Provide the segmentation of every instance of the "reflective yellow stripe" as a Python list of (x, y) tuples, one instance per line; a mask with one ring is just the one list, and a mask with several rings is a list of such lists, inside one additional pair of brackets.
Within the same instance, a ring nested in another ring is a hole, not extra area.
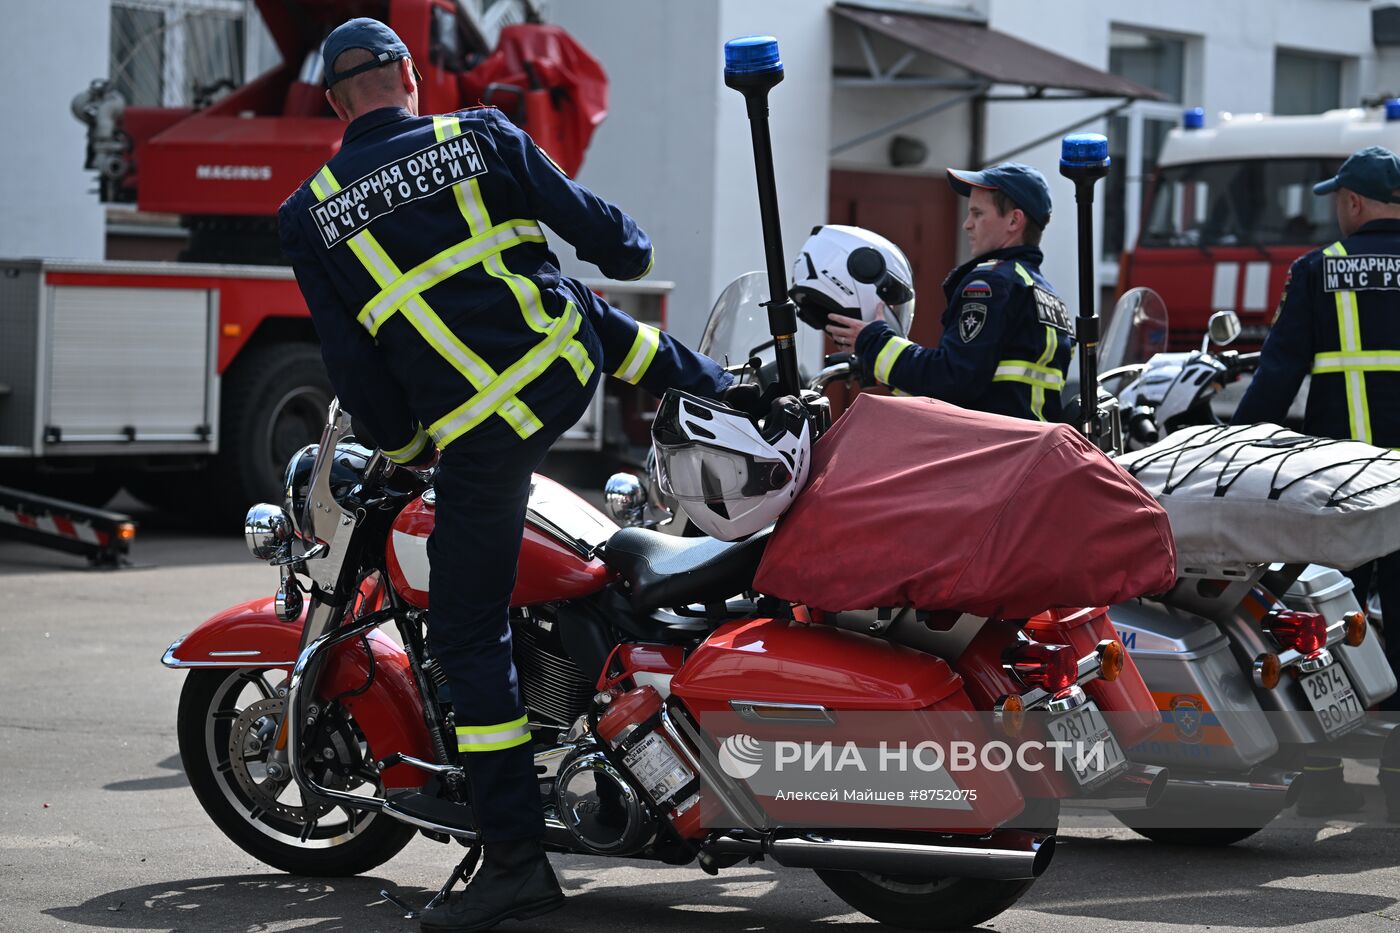
[(1021, 264), (1018, 262), (1014, 264), (1015, 270), (1026, 285), (1033, 286), (1035, 283), (1033, 278)]
[(638, 384), (647, 371), (659, 347), (660, 333), (656, 327), (637, 321), (638, 330), (633, 343), (622, 363), (613, 374), (616, 378), (633, 385)]
[(527, 717), (523, 716), (518, 719), (505, 723), (486, 726), (456, 727), (456, 734), (459, 752), (483, 752), (500, 750), (517, 746), (528, 742), (531, 737)]
[(402, 464), (410, 463), (420, 455), (427, 445), (429, 438), (423, 427), (419, 425), (411, 442), (402, 448), (394, 450), (385, 450), (384, 454), (395, 463)]
[[(462, 374), (478, 393), (500, 381), (494, 370), (460, 341), (420, 296), (414, 295), (405, 305), (404, 314), (419, 333), (452, 365)], [(351, 249), (382, 290), (403, 275), (369, 230), (362, 230), (347, 241)], [(499, 414), (523, 439), (541, 428), (543, 424), (524, 403), (513, 397), (513, 393), (500, 401)], [(322, 184), (312, 184), (313, 193), (320, 201), (341, 188), (327, 165), (319, 173)], [(438, 441), (438, 447), (445, 447), (445, 442)]]
[[(485, 261), (484, 268), (487, 273), (504, 282), (513, 294), (527, 323), (536, 333), (548, 334), (554, 321), (545, 310), (540, 292), (533, 278), (508, 271), (502, 253), (510, 247), (526, 241), (536, 242), (531, 236), (505, 243)], [(491, 219), (482, 197), (478, 180), (474, 178), (454, 187), (454, 195), (460, 212), (474, 237), (482, 236), (491, 230)], [(586, 385), (595, 368), (583, 345), (576, 340), (570, 340), (562, 351), (582, 386)], [(433, 118), (436, 137), (440, 141), (459, 135), (461, 131), (460, 121), (454, 117), (437, 116)], [(536, 225), (537, 242), (546, 242)], [(531, 220), (513, 222), (531, 224)]]
[(892, 336), (878, 354), (873, 369), (874, 376), (878, 382), (889, 386), (893, 366), (902, 352), (910, 347), (915, 346), (912, 342), (903, 338)]
[(577, 333), (582, 319), (571, 301), (566, 307), (564, 314), (554, 322), (548, 335), (517, 362), (503, 372), (492, 385), (483, 390), (476, 396), (430, 426), (429, 432), (440, 448), (444, 448), (458, 437), (470, 430), (492, 413), (500, 399), (510, 397), (541, 374), (562, 352), (564, 346)]
[[(1363, 355), (1355, 292), (1348, 290), (1335, 292), (1339, 337), (1341, 348), (1341, 354), (1318, 354), (1314, 361), (1314, 372), (1341, 374), (1345, 380), (1350, 435), (1354, 439), (1370, 444), (1372, 437), (1365, 374), (1370, 367), (1355, 365), (1339, 365), (1342, 357), (1358, 357)], [(1337, 257), (1347, 255), (1346, 247), (1339, 241), (1324, 250), (1324, 255)]]
[(1003, 360), (998, 365), (993, 377), (993, 381), (1004, 381), (1017, 382), (1033, 386), (1039, 385), (1046, 389), (1057, 390), (1063, 389), (1065, 382), (1064, 374), (1053, 368), (1022, 360)]
[(546, 242), (542, 230), (528, 220), (512, 220), (446, 249), (391, 281), (366, 303), (356, 319), (375, 335), (383, 323), (412, 298), (465, 269), (498, 256), (500, 252), (522, 242)]
[(654, 248), (649, 255), (648, 262), (644, 270), (639, 274), (626, 281), (637, 281), (643, 279), (650, 274), (654, 266), (655, 253)]
[(1364, 352), (1360, 353), (1329, 352), (1316, 354), (1314, 360), (1313, 373), (1344, 373), (1350, 370), (1373, 371), (1400, 371), (1400, 352)]
[[(1054, 354), (1058, 346), (1057, 331), (1053, 328), (1046, 325), (1046, 345), (1042, 354), (1034, 365), (1043, 368), (1049, 368), (1049, 364), (1053, 361)], [(1031, 384), (1031, 404), (1032, 412), (1037, 420), (1046, 421), (1043, 411), (1045, 399), (1046, 385), (1038, 380)]]

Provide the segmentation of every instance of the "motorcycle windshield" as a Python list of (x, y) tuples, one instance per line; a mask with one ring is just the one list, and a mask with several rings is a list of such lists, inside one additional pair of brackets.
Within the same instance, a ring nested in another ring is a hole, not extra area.
[(1148, 362), (1152, 356), (1166, 350), (1169, 333), (1169, 320), (1166, 306), (1159, 294), (1147, 287), (1137, 287), (1126, 292), (1116, 304), (1099, 348), (1099, 371), (1103, 372), (1122, 366)]
[[(760, 382), (767, 383), (776, 367), (776, 355), (769, 326), (767, 309), (762, 304), (770, 299), (766, 273), (756, 271), (742, 274), (731, 282), (720, 295), (713, 307), (697, 350), (727, 367), (739, 367), (755, 356), (761, 361)], [(799, 359), (807, 359), (807, 345), (821, 336), (805, 325), (799, 324), (796, 340)]]

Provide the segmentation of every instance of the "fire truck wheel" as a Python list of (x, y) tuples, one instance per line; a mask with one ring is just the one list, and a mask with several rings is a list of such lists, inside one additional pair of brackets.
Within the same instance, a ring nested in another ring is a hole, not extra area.
[(211, 492), (221, 513), (238, 519), (256, 502), (281, 502), (286, 464), (298, 449), (319, 439), (333, 392), (316, 345), (303, 343), (271, 346), (253, 350), (239, 359), (224, 380), (222, 400), (222, 425), (219, 454), (214, 464)]

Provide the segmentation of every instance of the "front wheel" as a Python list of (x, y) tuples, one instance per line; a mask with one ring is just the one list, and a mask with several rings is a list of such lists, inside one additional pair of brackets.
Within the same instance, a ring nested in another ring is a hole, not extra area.
[[(293, 874), (328, 877), (356, 875), (376, 867), (397, 854), (413, 837), (415, 829), (377, 814), (305, 800), (289, 777), (274, 777), (277, 769), (268, 770), (285, 701), (285, 672), (279, 670), (211, 669), (190, 671), (181, 694), (177, 728), (182, 764), (198, 800), (219, 829), (244, 851), (268, 865)], [(322, 715), (314, 733), (312, 747), (321, 749), (308, 767), (321, 785), (362, 795), (384, 795), (372, 754), (354, 721), (338, 704), (332, 704)]]
[[(959, 930), (977, 926), (1011, 908), (1035, 884), (1035, 879), (1007, 881), (954, 877), (901, 876), (859, 871), (815, 870), (818, 877), (844, 902), (877, 922), (901, 928), (926, 931)], [(1052, 834), (1058, 825), (1059, 801), (1055, 799), (1027, 800), (1027, 813), (1034, 816), (1030, 823), (1040, 833)]]

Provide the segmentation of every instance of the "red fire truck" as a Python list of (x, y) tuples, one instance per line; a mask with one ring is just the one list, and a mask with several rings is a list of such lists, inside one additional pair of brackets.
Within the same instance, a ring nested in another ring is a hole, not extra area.
[(1232, 308), (1245, 326), (1238, 347), (1257, 350), (1267, 333), (1291, 262), (1309, 250), (1339, 238), (1331, 199), (1312, 195), (1312, 185), (1334, 174), (1344, 157), (1370, 144), (1400, 150), (1400, 101), (1391, 101), (1384, 107), (1345, 109), (1310, 116), (1223, 115), (1209, 128), (1200, 109), (1187, 111), (1182, 127), (1172, 130), (1165, 142), (1146, 205), (1138, 241), (1120, 260), (1119, 291), (1145, 285), (1161, 293), (1171, 314), (1171, 350), (1197, 348), (1211, 312)]
[[(122, 486), (152, 504), (219, 516), (240, 515), (250, 502), (276, 497), (289, 454), (318, 437), (330, 395), (310, 317), (277, 245), (275, 213), (282, 200), (337, 150), (344, 127), (324, 101), (319, 46), (330, 29), (354, 14), (381, 18), (404, 38), (423, 76), (419, 98), (423, 112), (445, 112), (482, 102), (495, 104), (531, 133), (567, 172), (577, 171), (593, 129), (606, 112), (606, 78), (599, 64), (558, 27), (528, 22), (503, 27), (494, 51), (470, 6), (450, 0), (258, 0), (257, 7), (281, 55), (281, 65), (201, 108), (130, 108), (107, 81), (99, 81), (74, 101), (74, 113), (89, 125), (88, 167), (97, 170), (102, 200), (180, 216), (189, 241), (178, 263), (0, 261), (0, 484), (99, 505)], [(600, 399), (564, 443), (597, 448), (624, 428), (644, 436), (643, 402), (630, 391)], [(607, 284), (604, 296), (636, 317), (664, 325), (665, 283)], [(534, 18), (528, 0), (519, 0), (521, 19)]]

